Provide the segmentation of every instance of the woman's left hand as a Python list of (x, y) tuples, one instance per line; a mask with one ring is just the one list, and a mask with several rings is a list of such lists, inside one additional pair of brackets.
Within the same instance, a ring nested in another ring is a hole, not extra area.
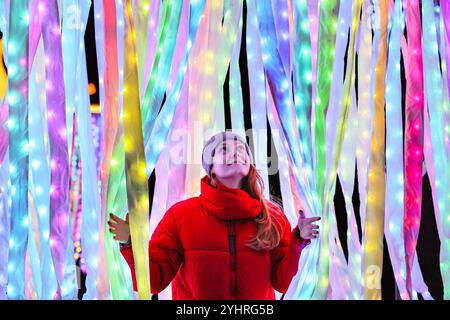
[(299, 220), (298, 221), (298, 225), (300, 236), (301, 238), (306, 240), (311, 239), (316, 239), (319, 235), (319, 225), (315, 224), (312, 223), (321, 219), (320, 217), (316, 217), (306, 218), (305, 217), (302, 210), (300, 210)]

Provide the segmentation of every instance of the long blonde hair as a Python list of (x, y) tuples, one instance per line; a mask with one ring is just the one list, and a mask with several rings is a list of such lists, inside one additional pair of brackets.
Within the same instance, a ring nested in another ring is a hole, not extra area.
[(273, 201), (264, 198), (263, 192), (264, 190), (264, 181), (254, 165), (251, 163), (248, 175), (243, 179), (242, 188), (245, 191), (253, 198), (260, 200), (262, 207), (261, 213), (254, 219), (257, 224), (257, 231), (255, 236), (247, 242), (247, 246), (255, 250), (269, 250), (277, 247), (282, 237), (283, 223), (284, 221), (277, 211), (278, 210), (270, 210), (269, 206), (279, 206), (279, 204)]

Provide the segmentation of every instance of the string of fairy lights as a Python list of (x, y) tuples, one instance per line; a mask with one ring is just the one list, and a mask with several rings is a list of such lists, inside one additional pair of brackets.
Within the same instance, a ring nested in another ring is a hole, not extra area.
[[(244, 109), (250, 110), (252, 147), (258, 169), (267, 185), (273, 169), (267, 161), (267, 129), (275, 143), (284, 211), (292, 225), (302, 207), (307, 215), (321, 215), (321, 238), (303, 251), (297, 272), (284, 299), (381, 299), (381, 277), (383, 266), (383, 240), (385, 236), (395, 280), (401, 299), (431, 298), (417, 258), (417, 244), (421, 218), (422, 176), (428, 173), (440, 243), (439, 265), (446, 299), (450, 298), (450, 94), (450, 2), (426, 0), (271, 0), (186, 0), (180, 1), (118, 0), (112, 1), (68, 0), (10, 0), (0, 2), (1, 53), (4, 63), (0, 69), (0, 299), (77, 299), (77, 267), (86, 275), (84, 299), (150, 299), (148, 240), (165, 211), (175, 202), (198, 194), (203, 173), (200, 161), (202, 142), (225, 127), (223, 86), (228, 76), (232, 130), (245, 136)], [(129, 213), (138, 288), (137, 296), (132, 292), (131, 275), (106, 224), (110, 212), (123, 218)], [(90, 9), (94, 12), (96, 58), (98, 69), (98, 89), (88, 83), (85, 35)], [(337, 178), (342, 186), (347, 214), (347, 260), (339, 237), (333, 200)], [(153, 199), (148, 198), (147, 181), (154, 170), (157, 178)], [(351, 202), (357, 173), (360, 207), (355, 209)], [(91, 106), (89, 95), (98, 90), (99, 104)], [(405, 116), (402, 120), (402, 86), (405, 90)], [(164, 299), (171, 299), (170, 286), (159, 295)], [(241, 72), (244, 51), (248, 76)], [(358, 234), (357, 214), (360, 218), (362, 237)], [(407, 79), (402, 83), (401, 62)]]

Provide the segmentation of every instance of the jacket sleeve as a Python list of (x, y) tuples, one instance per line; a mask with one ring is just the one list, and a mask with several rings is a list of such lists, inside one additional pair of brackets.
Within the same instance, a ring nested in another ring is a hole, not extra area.
[[(183, 260), (183, 250), (173, 212), (169, 209), (165, 214), (155, 230), (149, 242), (149, 255), (150, 271), (151, 293), (156, 294), (165, 289), (174, 278)], [(135, 268), (132, 248), (132, 244), (121, 247), (121, 253), (130, 267), (134, 290), (137, 291)]]
[(302, 249), (310, 244), (311, 240), (307, 240), (301, 239), (298, 226), (297, 226), (291, 231), (289, 222), (283, 213), (283, 217), (286, 223), (285, 224), (283, 235), (278, 246), (271, 250), (271, 284), (274, 289), (279, 292), (284, 293), (286, 292), (292, 279), (298, 271), (298, 265)]

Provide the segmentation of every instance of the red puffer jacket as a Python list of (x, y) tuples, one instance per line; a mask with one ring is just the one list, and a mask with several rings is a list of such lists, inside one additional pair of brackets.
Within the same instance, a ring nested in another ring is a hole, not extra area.
[[(280, 214), (285, 223), (281, 241), (277, 247), (269, 251), (256, 251), (246, 246), (246, 242), (256, 234), (257, 226), (253, 219), (261, 212), (261, 203), (241, 189), (233, 189), (220, 185), (216, 188), (212, 187), (206, 175), (201, 181), (201, 195), (176, 203), (167, 211), (155, 230), (149, 243), (149, 249), (151, 284), (151, 293), (158, 293), (165, 289), (172, 281), (172, 299), (177, 300), (186, 300), (195, 299), (206, 300), (253, 299), (257, 300), (275, 299), (274, 289), (282, 293), (286, 292), (291, 281), (298, 269), (298, 263), (302, 249), (311, 242), (299, 239), (298, 226), (291, 231), (289, 222), (283, 212), (276, 205), (270, 205), (270, 214)], [(120, 250), (130, 267), (135, 291), (136, 285), (133, 256), (131, 246), (125, 246)]]

